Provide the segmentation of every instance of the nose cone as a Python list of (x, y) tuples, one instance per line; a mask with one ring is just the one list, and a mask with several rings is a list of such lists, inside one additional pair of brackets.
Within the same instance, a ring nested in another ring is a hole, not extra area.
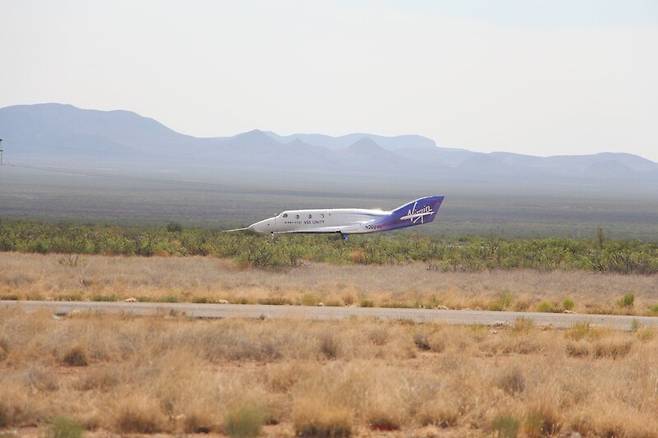
[(274, 218), (270, 218), (258, 222), (253, 224), (248, 227), (248, 229), (258, 233), (268, 233), (273, 232), (274, 224)]

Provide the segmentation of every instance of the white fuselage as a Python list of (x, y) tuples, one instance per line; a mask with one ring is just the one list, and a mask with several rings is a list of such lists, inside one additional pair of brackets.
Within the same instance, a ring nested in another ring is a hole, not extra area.
[(434, 195), (417, 199), (390, 211), (386, 211), (379, 209), (362, 209), (354, 208), (287, 210), (274, 217), (269, 218), (250, 225), (247, 229), (260, 233), (276, 234), (283, 233), (341, 233), (345, 239), (348, 234), (368, 233), (391, 230), (428, 223), (433, 221), (444, 198), (444, 195)]
[(285, 211), (274, 217), (263, 220), (248, 227), (250, 230), (262, 233), (347, 233), (351, 234), (372, 232), (377, 230), (368, 228), (369, 224), (390, 214), (390, 212), (381, 210), (359, 209), (311, 209), (307, 210), (293, 210)]

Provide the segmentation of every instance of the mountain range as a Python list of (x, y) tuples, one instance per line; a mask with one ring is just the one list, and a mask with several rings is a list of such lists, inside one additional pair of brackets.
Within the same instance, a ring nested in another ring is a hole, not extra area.
[(501, 152), (483, 153), (461, 149), (440, 147), (431, 139), (417, 135), (385, 136), (362, 133), (355, 133), (336, 137), (319, 134), (303, 134), (281, 135), (268, 131), (254, 130), (228, 137), (201, 138), (179, 133), (153, 119), (124, 110), (106, 111), (82, 109), (66, 104), (49, 103), (44, 104), (8, 106), (0, 109), (0, 136), (3, 140), (6, 161), (17, 164), (34, 165), (50, 164), (65, 167), (152, 169), (167, 168), (192, 170), (198, 168), (235, 172), (255, 171), (273, 174), (308, 172), (322, 174), (391, 177), (429, 181), (504, 181), (511, 184), (548, 184), (567, 180), (575, 183), (610, 184), (658, 184), (658, 164), (636, 155), (621, 153), (602, 153), (590, 155), (542, 157)]

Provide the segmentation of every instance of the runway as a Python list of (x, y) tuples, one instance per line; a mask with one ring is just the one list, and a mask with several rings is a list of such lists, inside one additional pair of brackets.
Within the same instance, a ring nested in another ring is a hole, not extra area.
[(286, 306), (264, 305), (217, 304), (163, 303), (89, 302), (33, 301), (0, 301), (0, 308), (19, 308), (27, 311), (48, 310), (57, 315), (65, 315), (78, 312), (93, 312), (144, 315), (171, 314), (199, 318), (219, 319), (224, 318), (250, 318), (281, 319), (290, 318), (320, 320), (333, 320), (353, 318), (372, 318), (386, 320), (405, 320), (417, 322), (428, 322), (461, 325), (484, 325), (488, 326), (511, 325), (520, 317), (533, 321), (535, 325), (559, 328), (568, 328), (580, 322), (622, 330), (629, 330), (634, 326), (658, 326), (658, 317), (551, 313), (463, 310), (448, 310), (393, 308)]

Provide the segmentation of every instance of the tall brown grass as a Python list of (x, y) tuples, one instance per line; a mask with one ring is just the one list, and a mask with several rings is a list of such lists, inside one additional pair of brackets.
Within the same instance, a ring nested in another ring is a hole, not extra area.
[[(363, 320), (330, 321), (242, 320), (198, 321), (168, 316), (142, 317), (80, 314), (58, 320), (46, 312), (27, 313), (0, 309), (0, 338), (4, 340), (6, 354), (0, 360), (0, 429), (38, 427), (46, 431), (54, 418), (65, 417), (87, 429), (121, 434), (144, 433), (222, 433), (237, 436), (325, 436), (344, 437), (385, 433), (394, 436), (426, 435), (475, 436), (534, 436), (565, 435), (655, 437), (658, 425), (658, 340), (649, 328), (624, 333), (581, 326), (568, 331), (542, 330), (522, 321), (513, 327), (495, 329)], [(73, 350), (85, 355), (87, 366), (70, 366), (62, 359)], [(572, 354), (569, 345), (582, 346), (588, 354)], [(429, 349), (418, 342), (418, 335), (425, 336)]]
[(654, 314), (653, 308), (658, 305), (658, 275), (624, 275), (569, 271), (540, 272), (536, 271), (444, 272), (428, 270), (422, 263), (384, 266), (337, 265), (308, 263), (287, 273), (242, 268), (232, 261), (208, 257), (131, 257), (79, 256), (49, 255), (0, 253), (0, 299), (37, 299), (115, 301), (131, 297), (141, 301), (195, 302), (206, 303), (218, 302), (276, 304), (389, 306), (394, 307), (437, 307), (529, 311), (570, 311), (592, 313)]

